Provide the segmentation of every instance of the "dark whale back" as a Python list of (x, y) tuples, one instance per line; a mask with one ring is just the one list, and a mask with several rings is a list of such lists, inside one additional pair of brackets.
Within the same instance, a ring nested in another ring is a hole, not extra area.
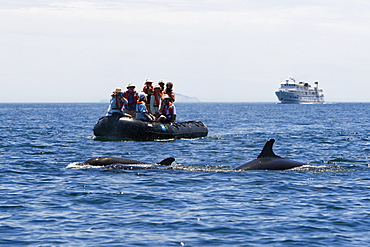
[[(106, 166), (114, 164), (130, 165), (137, 164), (151, 164), (144, 162), (135, 160), (127, 159), (116, 157), (98, 157), (87, 160), (83, 164), (87, 165), (96, 166)], [(154, 164), (156, 164), (164, 166), (170, 166), (175, 160), (175, 159), (171, 157), (163, 160), (157, 163)]]
[(87, 165), (98, 166), (104, 166), (114, 164), (147, 164), (144, 162), (134, 160), (121, 158), (115, 157), (97, 157), (88, 160), (83, 163)]
[(272, 148), (275, 141), (274, 139), (270, 139), (265, 143), (264, 147), (258, 157), (255, 159), (234, 169), (235, 170), (285, 170), (290, 169), (304, 165), (306, 164), (299, 162), (288, 159), (283, 158), (279, 156), (275, 155)]

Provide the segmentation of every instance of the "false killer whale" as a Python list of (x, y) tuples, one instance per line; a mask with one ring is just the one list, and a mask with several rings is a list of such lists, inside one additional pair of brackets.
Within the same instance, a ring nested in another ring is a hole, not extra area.
[(156, 165), (165, 166), (170, 166), (175, 160), (175, 158), (170, 157), (156, 163), (148, 163), (134, 160), (115, 157), (98, 157), (87, 160), (80, 165), (101, 166), (105, 168), (118, 169), (130, 170), (143, 169), (150, 169), (155, 168), (158, 166)]
[(245, 170), (285, 170), (305, 165), (307, 164), (280, 157), (274, 154), (272, 147), (275, 141), (274, 139), (269, 139), (266, 143), (264, 147), (259, 156), (255, 159), (240, 166), (235, 168), (234, 170), (244, 171)]

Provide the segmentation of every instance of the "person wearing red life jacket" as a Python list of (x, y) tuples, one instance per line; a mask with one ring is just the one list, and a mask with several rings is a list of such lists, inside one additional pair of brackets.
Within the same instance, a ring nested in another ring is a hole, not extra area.
[(149, 79), (147, 79), (145, 83), (145, 85), (142, 90), (142, 92), (143, 92), (147, 95), (148, 95), (146, 103), (147, 109), (150, 110), (150, 103), (151, 97), (150, 97), (154, 91), (154, 89), (152, 85), (153, 81)]
[(173, 83), (171, 82), (167, 82), (166, 85), (166, 89), (164, 90), (164, 94), (167, 94), (170, 98), (171, 102), (174, 102), (175, 100), (175, 94), (173, 90)]
[(176, 110), (175, 106), (172, 102), (170, 96), (166, 95), (164, 95), (163, 98), (163, 100), (159, 110), (160, 115), (157, 120), (158, 121), (164, 123), (171, 123), (176, 121)]
[(148, 111), (146, 105), (146, 96), (148, 96), (144, 93), (142, 92), (138, 94), (138, 99), (139, 99), (136, 105), (136, 119), (142, 120), (145, 121), (154, 121), (155, 119)]
[(159, 116), (159, 107), (161, 103), (161, 101), (163, 94), (159, 85), (155, 85), (154, 87), (154, 91), (150, 97), (150, 113), (157, 117)]
[(133, 116), (135, 116), (136, 112), (136, 106), (138, 99), (138, 95), (136, 91), (135, 92), (135, 87), (136, 87), (133, 83), (129, 83), (127, 87), (127, 91), (122, 95), (127, 99), (127, 103), (125, 105), (125, 112)]
[(123, 97), (121, 88), (119, 88), (117, 87), (113, 92), (111, 96), (110, 104), (108, 108), (106, 116), (118, 116), (120, 117), (122, 116), (129, 115), (124, 113), (124, 106), (127, 102), (127, 100)]

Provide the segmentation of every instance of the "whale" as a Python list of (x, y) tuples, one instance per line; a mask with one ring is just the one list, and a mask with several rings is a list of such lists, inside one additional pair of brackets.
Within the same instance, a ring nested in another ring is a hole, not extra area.
[(269, 139), (265, 144), (261, 152), (257, 158), (244, 164), (237, 167), (233, 170), (241, 171), (252, 170), (286, 170), (302, 166), (307, 164), (288, 159), (275, 155), (272, 148), (275, 141), (274, 139)]
[(115, 157), (110, 157), (106, 156), (108, 157), (98, 157), (89, 159), (82, 163), (79, 164), (81, 165), (94, 166), (100, 166), (105, 168), (114, 169), (132, 170), (143, 169), (151, 169), (156, 168), (159, 166), (171, 166), (171, 165), (175, 160), (175, 158), (171, 157), (165, 159), (159, 162), (155, 163), (148, 163), (140, 161)]

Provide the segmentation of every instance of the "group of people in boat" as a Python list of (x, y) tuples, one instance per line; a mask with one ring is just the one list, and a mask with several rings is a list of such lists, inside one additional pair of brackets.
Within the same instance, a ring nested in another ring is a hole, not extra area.
[(147, 79), (142, 90), (139, 93), (135, 90), (136, 86), (132, 83), (128, 83), (126, 92), (123, 92), (121, 88), (116, 88), (114, 92), (112, 93), (109, 107), (106, 116), (125, 116), (134, 118), (145, 121), (158, 121), (164, 123), (168, 123), (175, 122), (176, 118), (176, 109), (174, 104), (175, 98), (175, 94), (173, 90), (173, 82), (168, 82), (165, 84), (162, 80), (153, 86), (154, 81)]

